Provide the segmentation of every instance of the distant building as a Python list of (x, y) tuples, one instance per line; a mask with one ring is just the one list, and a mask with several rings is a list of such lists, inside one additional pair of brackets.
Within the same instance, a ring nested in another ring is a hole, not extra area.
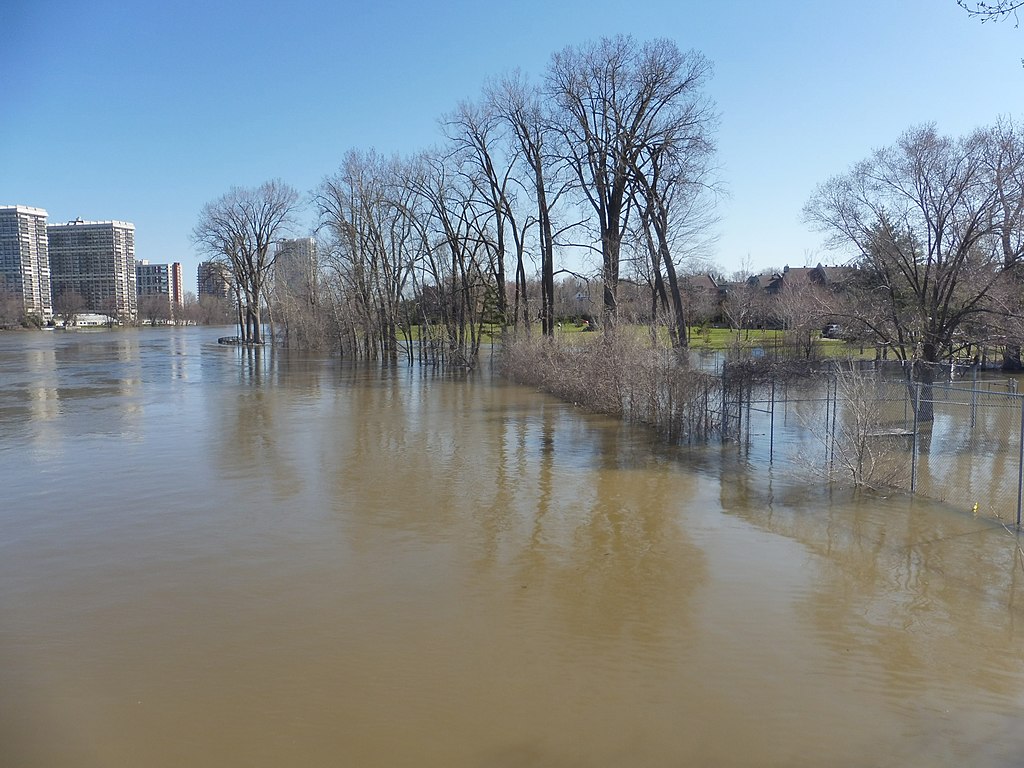
[(315, 296), (317, 269), (316, 242), (313, 237), (285, 239), (278, 242), (275, 252), (274, 270), (275, 276), (275, 290), (308, 302)]
[(138, 297), (153, 296), (166, 296), (170, 303), (171, 289), (170, 269), (168, 264), (151, 264), (146, 260), (136, 261), (136, 282)]
[(169, 264), (151, 264), (146, 260), (136, 261), (136, 279), (137, 291), (139, 298), (150, 296), (166, 296), (170, 305), (174, 307), (183, 307), (183, 301), (181, 264), (176, 262)]
[(49, 256), (46, 219), (48, 214), (44, 209), (25, 206), (0, 206), (0, 289), (11, 293), (20, 301), (26, 314), (36, 315), (45, 321), (52, 317), (50, 261)]
[(781, 272), (761, 275), (756, 276), (758, 286), (764, 288), (769, 295), (779, 295), (784, 289), (800, 291), (813, 286), (824, 287), (835, 289), (841, 287), (852, 278), (857, 270), (848, 266), (824, 266), (819, 262), (815, 267), (796, 267), (792, 268), (786, 265)]
[(198, 264), (197, 277), (198, 297), (213, 296), (223, 299), (230, 299), (232, 295), (232, 284), (230, 271), (224, 263), (208, 261)]
[(161, 264), (151, 264), (146, 260), (136, 261), (136, 282), (140, 314), (144, 311), (151, 313), (157, 308), (152, 305), (151, 297), (158, 297), (162, 302), (166, 302), (161, 311), (166, 314), (166, 319), (178, 318), (183, 305), (181, 282), (181, 263)]
[(180, 262), (174, 262), (169, 265), (169, 272), (171, 299), (172, 305), (179, 308), (184, 306), (184, 295), (182, 271), (182, 266)]
[(55, 303), (59, 303), (61, 295), (68, 292), (77, 293), (85, 300), (85, 310), (132, 321), (137, 315), (137, 298), (134, 235), (134, 224), (120, 221), (89, 222), (79, 219), (65, 224), (54, 224), (47, 227), (49, 246), (52, 291)]

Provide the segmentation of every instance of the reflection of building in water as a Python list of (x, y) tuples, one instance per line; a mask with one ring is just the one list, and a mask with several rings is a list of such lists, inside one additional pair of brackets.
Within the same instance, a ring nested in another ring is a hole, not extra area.
[(226, 265), (220, 262), (206, 261), (198, 264), (197, 276), (198, 294), (200, 298), (204, 296), (212, 296), (223, 299), (230, 299), (232, 285), (230, 271)]
[(43, 427), (44, 423), (56, 419), (60, 413), (56, 372), (56, 357), (53, 348), (28, 349), (24, 355), (25, 368), (29, 375), (26, 390), (31, 417), (37, 428), (38, 436), (43, 439), (45, 433), (49, 436), (49, 429)]
[(35, 315), (45, 321), (52, 317), (50, 270), (46, 220), (48, 213), (43, 209), (17, 205), (0, 208), (0, 293), (7, 292), (20, 302), (22, 311), (26, 314)]
[(77, 293), (84, 299), (86, 310), (134, 320), (137, 313), (137, 299), (134, 236), (134, 224), (120, 221), (86, 222), (79, 219), (68, 223), (47, 226), (53, 294), (57, 297), (69, 292)]
[(315, 295), (317, 268), (316, 259), (316, 240), (310, 236), (305, 238), (285, 239), (278, 242), (275, 254), (275, 288), (279, 293), (309, 302)]

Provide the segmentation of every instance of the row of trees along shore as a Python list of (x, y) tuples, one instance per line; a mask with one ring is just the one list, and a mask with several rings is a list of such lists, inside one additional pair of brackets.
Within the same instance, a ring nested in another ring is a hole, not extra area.
[[(235, 283), (243, 341), (261, 343), (266, 306), (276, 334), (287, 343), (326, 348), (362, 359), (414, 354), (433, 363), (473, 366), (486, 329), (499, 328), (505, 346), (539, 342), (557, 346), (556, 279), (576, 281), (588, 296), (600, 296), (599, 322), (606, 344), (624, 325), (644, 321), (669, 348), (683, 349), (700, 299), (687, 289), (686, 276), (705, 271), (721, 186), (715, 163), (716, 110), (706, 91), (712, 68), (706, 57), (665, 40), (644, 42), (621, 36), (560, 50), (536, 83), (517, 72), (490, 83), (476, 100), (464, 102), (440, 120), (442, 138), (438, 147), (404, 159), (353, 149), (310, 195), (318, 214), (318, 262), (300, 295), (274, 287), (275, 243), (292, 230), (301, 205), (299, 193), (277, 180), (252, 189), (235, 189), (204, 207), (193, 234), (202, 251), (226, 264)], [(975, 347), (1001, 347), (1007, 368), (1020, 368), (1024, 282), (1024, 136), (1020, 125), (1005, 117), (964, 137), (943, 136), (933, 124), (917, 126), (813, 191), (803, 213), (809, 224), (827, 234), (850, 268), (841, 288), (785, 297), (815, 321), (855, 329), (860, 340), (886, 347), (922, 382), (932, 381), (939, 366)], [(744, 282), (727, 289), (716, 318), (740, 327), (750, 320), (735, 310)], [(621, 312), (622, 285), (647, 296), (642, 308)], [(558, 266), (576, 262), (596, 264), (587, 275)]]
[(241, 309), (243, 340), (260, 343), (264, 305), (287, 340), (338, 347), (343, 353), (366, 357), (397, 355), (402, 337), (411, 342), (414, 323), (422, 355), (450, 364), (473, 365), (486, 324), (496, 324), (516, 335), (538, 331), (549, 338), (555, 333), (554, 294), (558, 260), (599, 260), (598, 274), (585, 276), (601, 295), (603, 328), (610, 333), (618, 322), (618, 287), (623, 275), (650, 285), (653, 309), (676, 345), (685, 344), (686, 311), (678, 274), (680, 264), (706, 247), (719, 187), (713, 163), (716, 113), (704, 90), (712, 68), (704, 56), (663, 39), (643, 43), (621, 36), (559, 51), (538, 83), (517, 72), (490, 83), (475, 101), (466, 101), (440, 120), (443, 137), (438, 147), (404, 159), (353, 149), (311, 195), (317, 211), (320, 260), (314, 295), (301, 302), (276, 301), (273, 289), (274, 243), (293, 228), (301, 200), (295, 190), (276, 180), (253, 189), (236, 188), (204, 207), (193, 233), (198, 248), (230, 269)]

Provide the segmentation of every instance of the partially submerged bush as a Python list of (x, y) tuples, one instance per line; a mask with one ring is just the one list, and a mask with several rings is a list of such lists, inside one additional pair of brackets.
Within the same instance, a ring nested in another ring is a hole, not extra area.
[(689, 367), (677, 350), (654, 348), (647, 341), (616, 334), (587, 340), (533, 339), (506, 343), (502, 351), (501, 365), (503, 373), (518, 382), (530, 385), (592, 411), (625, 418), (630, 421), (652, 425), (674, 439), (707, 439), (717, 427), (711, 402), (721, 396), (720, 378)]

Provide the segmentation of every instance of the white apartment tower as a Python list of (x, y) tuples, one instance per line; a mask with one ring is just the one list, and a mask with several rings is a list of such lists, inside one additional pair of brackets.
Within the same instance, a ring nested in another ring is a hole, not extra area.
[(13, 206), (0, 206), (0, 289), (13, 293), (22, 303), (25, 314), (37, 316), (47, 322), (52, 316), (52, 307), (46, 218), (48, 214), (44, 209), (17, 205)]
[(90, 222), (79, 220), (48, 226), (51, 282), (55, 303), (63, 293), (71, 291), (78, 293), (85, 299), (87, 310), (129, 320), (137, 317), (137, 300), (134, 234), (134, 224), (120, 221)]

